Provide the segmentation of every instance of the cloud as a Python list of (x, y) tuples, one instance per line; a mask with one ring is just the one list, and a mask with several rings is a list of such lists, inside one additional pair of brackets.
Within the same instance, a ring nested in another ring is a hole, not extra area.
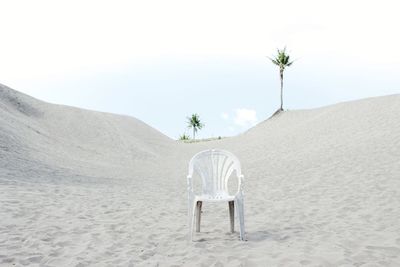
[(223, 112), (222, 114), (221, 112), (221, 118), (225, 120), (228, 120), (229, 118), (229, 114), (227, 112)]
[(243, 108), (239, 109), (236, 109), (235, 112), (234, 123), (239, 126), (242, 127), (248, 127), (253, 126), (257, 123), (258, 119), (257, 118), (256, 111), (251, 109), (248, 109)]

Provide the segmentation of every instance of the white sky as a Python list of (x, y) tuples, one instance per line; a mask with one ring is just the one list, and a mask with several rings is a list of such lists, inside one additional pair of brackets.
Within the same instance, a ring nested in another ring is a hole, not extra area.
[[(275, 69), (264, 56), (271, 56), (278, 47), (286, 46), (297, 61), (287, 72), (286, 97), (289, 108), (308, 108), (356, 98), (400, 92), (399, 71), (400, 67), (399, 2), (395, 1), (234, 1), (199, 1), (83, 1), (4, 1), (0, 0), (0, 83), (48, 101), (132, 115), (139, 118), (172, 137), (176, 137), (185, 130), (185, 117), (193, 113), (203, 114), (206, 125), (200, 136), (237, 134), (254, 124), (255, 120), (262, 120), (279, 106), (278, 90), (279, 86)], [(169, 119), (161, 117), (157, 107), (170, 109)], [(240, 110), (245, 110), (249, 117), (248, 123), (244, 118)], [(208, 102), (211, 97), (217, 99), (211, 108)], [(234, 124), (240, 116), (240, 124)], [(149, 105), (152, 109), (144, 111)]]

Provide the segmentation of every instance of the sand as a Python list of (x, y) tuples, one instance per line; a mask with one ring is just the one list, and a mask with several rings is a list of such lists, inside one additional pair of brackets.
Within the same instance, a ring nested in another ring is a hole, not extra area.
[[(170, 139), (141, 121), (134, 118), (45, 103), (0, 84), (0, 266), (400, 266), (400, 94), (360, 100), (311, 110), (287, 111), (258, 125), (242, 135), (225, 139), (191, 144), (181, 143)], [(229, 233), (228, 205), (204, 203), (202, 219), (202, 232), (194, 235), (194, 242), (188, 242), (186, 177), (188, 160), (197, 152), (209, 148), (222, 148), (232, 151), (240, 159), (245, 177), (245, 207), (247, 242), (240, 242), (238, 233)]]

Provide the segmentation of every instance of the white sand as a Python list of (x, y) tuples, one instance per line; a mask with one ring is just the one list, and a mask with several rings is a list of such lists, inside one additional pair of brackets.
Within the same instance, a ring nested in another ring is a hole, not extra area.
[[(0, 266), (21, 266), (217, 266), (400, 266), (400, 95), (395, 95), (350, 102), (312, 110), (287, 112), (264, 122), (242, 135), (233, 138), (194, 144), (184, 144), (171, 140), (137, 119), (45, 103), (0, 85)], [(195, 235), (195, 242), (187, 243), (186, 192), (187, 163), (193, 154), (203, 149), (212, 147), (228, 149), (236, 154), (242, 162), (245, 177), (247, 242), (239, 242), (238, 233), (230, 234), (227, 205), (205, 203), (201, 233)]]

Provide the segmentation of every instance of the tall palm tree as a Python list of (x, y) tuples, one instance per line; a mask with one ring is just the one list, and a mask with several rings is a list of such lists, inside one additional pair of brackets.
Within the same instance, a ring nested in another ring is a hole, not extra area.
[(278, 53), (274, 58), (270, 58), (270, 59), (273, 63), (279, 67), (281, 84), (281, 105), (279, 111), (283, 111), (283, 75), (285, 68), (291, 66), (293, 63), (293, 61), (290, 61), (290, 57), (286, 52), (286, 46), (283, 50), (277, 49)]
[(201, 122), (198, 114), (193, 114), (189, 117), (187, 117), (188, 121), (187, 120), (188, 126), (188, 128), (192, 128), (193, 130), (193, 140), (195, 140), (195, 136), (196, 132), (204, 127), (204, 124), (202, 123)]

